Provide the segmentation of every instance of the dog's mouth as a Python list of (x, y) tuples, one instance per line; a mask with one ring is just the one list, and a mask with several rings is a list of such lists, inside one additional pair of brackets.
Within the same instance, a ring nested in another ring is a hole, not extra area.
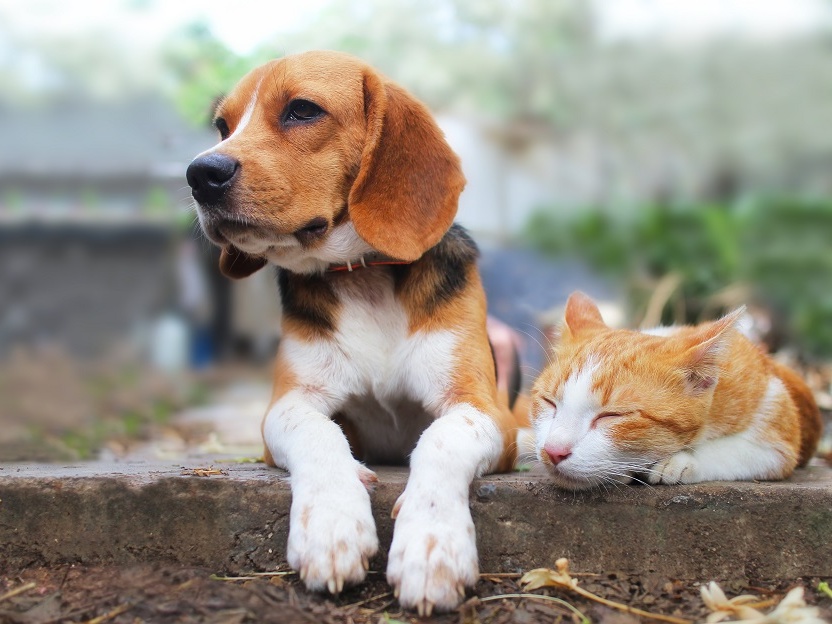
[(261, 238), (264, 233), (263, 228), (254, 224), (231, 218), (214, 218), (203, 223), (203, 228), (210, 239), (217, 243), (222, 245), (231, 243), (234, 244), (245, 243), (254, 238)]
[(330, 229), (330, 222), (325, 217), (316, 217), (306, 222), (302, 227), (285, 232), (273, 226), (224, 216), (213, 216), (203, 220), (202, 226), (206, 235), (211, 241), (220, 246), (232, 245), (250, 253), (278, 252), (285, 249), (301, 247), (308, 249), (324, 238)]
[(202, 220), (202, 228), (208, 239), (217, 245), (223, 247), (231, 245), (249, 253), (261, 253), (267, 249), (272, 247), (276, 248), (297, 246), (297, 242), (292, 234), (282, 234), (269, 227), (257, 223), (247, 222), (231, 218), (214, 218)]
[(324, 237), (329, 229), (329, 221), (323, 217), (315, 217), (308, 222), (302, 227), (296, 230), (293, 234), (304, 248), (308, 247)]
[(251, 225), (236, 221), (230, 220), (222, 220), (215, 225), (214, 231), (218, 237), (226, 241), (233, 242), (238, 242), (242, 241), (253, 234), (253, 230)]

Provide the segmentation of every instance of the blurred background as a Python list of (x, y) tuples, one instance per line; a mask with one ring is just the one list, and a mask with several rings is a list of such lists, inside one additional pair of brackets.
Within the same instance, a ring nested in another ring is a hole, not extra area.
[(201, 0), (0, 1), (0, 461), (118, 456), (152, 440), (154, 452), (178, 453), (190, 444), (225, 451), (254, 438), (268, 395), (269, 360), (279, 339), (280, 310), (269, 270), (234, 284), (217, 274), (217, 253), (199, 233), (184, 173), (191, 158), (218, 140), (209, 124), (213, 103), (250, 69), (266, 60), (311, 48), (337, 49), (361, 56), (429, 104), (461, 159), (468, 181), (457, 216), (483, 247), (482, 266), (492, 314), (513, 327), (523, 348), (525, 378), (530, 380), (542, 364), (546, 327), (557, 320), (567, 294), (578, 287), (601, 300), (607, 322), (631, 326), (702, 321), (743, 303), (750, 306), (759, 340), (803, 371), (828, 411), (832, 342), (832, 2), (822, 0), (307, 0), (303, 3)]

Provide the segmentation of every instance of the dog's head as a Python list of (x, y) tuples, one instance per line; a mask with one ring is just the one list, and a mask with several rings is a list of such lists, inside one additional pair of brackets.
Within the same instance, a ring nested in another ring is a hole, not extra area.
[(200, 224), (208, 237), (223, 248), (219, 267), (229, 277), (245, 277), (270, 262), (299, 273), (321, 271), (332, 263), (352, 262), (374, 251), (402, 261), (413, 261), (438, 242), (452, 223), (464, 181), (458, 161), (426, 107), (358, 59), (338, 52), (310, 52), (267, 63), (247, 74), (217, 108), (215, 122), (222, 142), (198, 156), (189, 166), (186, 177), (197, 202)]

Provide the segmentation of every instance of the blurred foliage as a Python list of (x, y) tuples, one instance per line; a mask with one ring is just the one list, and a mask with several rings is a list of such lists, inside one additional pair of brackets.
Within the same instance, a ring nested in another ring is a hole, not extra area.
[(622, 213), (590, 207), (568, 218), (553, 209), (539, 211), (526, 227), (525, 238), (533, 247), (553, 255), (576, 257), (625, 285), (637, 314), (643, 314), (647, 301), (663, 277), (674, 275), (681, 280), (673, 300), (682, 305), (682, 318), (677, 318), (679, 308), (671, 309), (670, 300), (663, 312), (663, 322), (696, 322), (726, 307), (745, 302), (719, 296), (729, 292), (745, 292), (736, 286), (750, 286), (751, 298), (785, 320), (793, 338), (805, 353), (817, 356), (832, 356), (832, 247), (828, 244), (832, 235), (832, 201), (788, 198), (770, 198), (726, 204), (676, 205), (650, 205)]
[(214, 38), (207, 28), (196, 23), (171, 42), (166, 56), (181, 86), (176, 97), (182, 111), (195, 121), (206, 119), (205, 103), (228, 91), (248, 70), (267, 60), (310, 49), (336, 49), (359, 56), (406, 86), (437, 109), (454, 109), (503, 118), (543, 117), (552, 120), (560, 115), (561, 106), (555, 104), (560, 67), (579, 47), (592, 43), (590, 6), (578, 0), (525, 0), (509, 3), (498, 0), (370, 0), (358, 3), (347, 0), (333, 0), (301, 29), (262, 46), (244, 58), (235, 56)]
[[(175, 203), (170, 194), (165, 188), (158, 184), (152, 186), (148, 189), (144, 198), (142, 207), (145, 212), (157, 215), (164, 215), (170, 213), (170, 206)], [(181, 218), (184, 216), (178, 213), (176, 218)], [(186, 213), (185, 217), (192, 217), (192, 215)]]
[[(292, 28), (243, 56), (232, 51), (199, 18), (155, 48), (141, 40), (121, 40), (111, 32), (65, 33), (59, 37), (43, 38), (0, 22), (0, 36), (16, 54), (0, 54), (1, 104), (22, 103), (28, 107), (43, 99), (132, 98), (147, 92), (171, 97), (186, 118), (199, 125), (208, 122), (213, 101), (231, 88), (248, 70), (268, 59), (315, 48), (342, 50), (358, 55), (404, 85), (433, 108), (499, 124), (501, 132), (516, 130), (525, 122), (534, 122), (535, 131), (563, 144), (578, 143), (584, 159), (600, 159), (608, 172), (604, 197), (633, 197), (631, 175), (614, 175), (629, 163), (652, 165), (668, 198), (725, 198), (720, 181), (731, 177), (733, 186), (755, 192), (832, 194), (829, 169), (832, 164), (832, 135), (818, 130), (832, 126), (832, 108), (826, 104), (832, 88), (832, 44), (823, 23), (816, 31), (779, 39), (758, 39), (736, 36), (680, 42), (659, 37), (605, 39), (600, 26), (603, 3), (568, 0), (330, 0)], [(126, 19), (141, 19), (151, 3), (123, 2)]]
[[(221, 97), (246, 73), (256, 64), (252, 58), (235, 55), (212, 34), (206, 25), (198, 22), (188, 27), (177, 37), (172, 40), (163, 52), (167, 68), (174, 77), (174, 99), (181, 113), (190, 121), (200, 124), (207, 124), (213, 116), (213, 105)], [(260, 62), (267, 60), (263, 57)]]
[[(242, 58), (226, 50), (205, 27), (194, 26), (171, 42), (167, 57), (179, 107), (192, 120), (203, 122), (211, 115), (206, 104), (230, 89), (245, 72), (266, 60), (310, 49), (336, 49), (356, 54), (411, 90), (434, 109), (498, 123), (508, 132), (527, 122), (554, 141), (576, 140), (595, 145), (611, 173), (632, 161), (655, 164), (662, 173), (664, 191), (668, 197), (725, 197), (725, 185), (764, 192), (822, 194), (832, 192), (826, 171), (832, 163), (832, 144), (828, 134), (817, 130), (832, 125), (832, 108), (825, 104), (832, 86), (832, 48), (823, 30), (795, 39), (764, 41), (739, 38), (681, 44), (655, 39), (611, 41), (600, 36), (593, 4), (576, 0), (373, 0), (332, 0), (300, 27)], [(627, 196), (629, 181), (610, 178), (608, 196)]]

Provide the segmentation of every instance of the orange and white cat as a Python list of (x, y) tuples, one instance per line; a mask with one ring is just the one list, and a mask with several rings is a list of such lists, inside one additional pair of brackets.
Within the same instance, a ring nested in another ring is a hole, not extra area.
[(549, 364), (534, 384), (530, 414), (535, 432), (535, 451), (558, 486), (574, 490), (612, 483), (627, 483), (643, 474), (650, 483), (690, 483), (713, 480), (781, 479), (789, 476), (795, 468), (806, 464), (816, 449), (821, 427), (819, 410), (808, 387), (795, 373), (773, 360), (739, 332), (735, 325), (743, 314), (743, 308), (715, 321), (695, 326), (664, 328), (645, 332), (613, 329), (606, 326), (595, 303), (582, 293), (572, 293), (567, 303), (564, 322)]

